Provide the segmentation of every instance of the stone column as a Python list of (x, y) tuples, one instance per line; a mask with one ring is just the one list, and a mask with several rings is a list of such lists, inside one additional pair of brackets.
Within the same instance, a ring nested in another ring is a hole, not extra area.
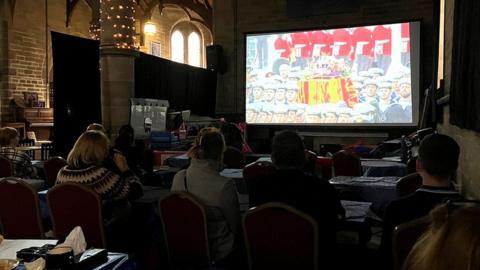
[(134, 97), (134, 60), (138, 53), (134, 48), (133, 42), (135, 29), (133, 16), (134, 15), (135, 0), (100, 0), (100, 7), (101, 40), (100, 49), (101, 85), (102, 121), (104, 126), (110, 134), (112, 138), (116, 137), (118, 131), (121, 126), (129, 123), (130, 109), (130, 98)]

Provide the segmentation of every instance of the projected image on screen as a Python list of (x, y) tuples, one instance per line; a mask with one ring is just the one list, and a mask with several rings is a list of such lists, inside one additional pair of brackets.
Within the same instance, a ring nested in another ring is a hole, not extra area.
[(246, 123), (263, 124), (350, 124), (413, 123), (410, 53), (410, 23), (393, 24), (326, 30), (273, 34), (261, 34), (247, 35), (246, 44)]

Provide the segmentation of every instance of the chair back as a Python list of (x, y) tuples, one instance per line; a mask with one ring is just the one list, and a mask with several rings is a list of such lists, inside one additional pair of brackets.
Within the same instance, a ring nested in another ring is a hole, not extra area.
[(334, 172), (335, 176), (361, 176), (362, 174), (361, 162), (359, 157), (353, 153), (343, 150), (335, 153), (332, 158), (333, 160), (333, 164)]
[(328, 180), (332, 178), (332, 176), (333, 162), (331, 157), (326, 157), (318, 156), (317, 158), (316, 165), (320, 170), (321, 171), (321, 175), (323, 179)]
[(20, 179), (11, 177), (0, 180), (0, 225), (6, 238), (21, 239), (39, 239), (44, 238), (44, 233), (42, 225), (38, 195), (34, 189)]
[(53, 186), (47, 193), (47, 199), (53, 226), (54, 236), (57, 238), (65, 238), (75, 226), (80, 226), (84, 232), (85, 238), (89, 247), (101, 248), (105, 248), (106, 246), (101, 208), (101, 201), (97, 193), (87, 187), (81, 185), (76, 183), (64, 183)]
[(41, 160), (47, 160), (50, 156), (52, 153), (54, 148), (54, 144), (52, 143), (42, 143), (41, 146)]
[(241, 169), (245, 167), (245, 156), (242, 151), (234, 147), (227, 147), (227, 148), (224, 153), (223, 162), (226, 167), (226, 168)]
[(171, 269), (187, 267), (200, 268), (210, 266), (211, 262), (208, 240), (206, 214), (204, 205), (192, 195), (186, 192), (172, 192), (164, 198), (160, 200), (159, 206), (163, 229), (167, 247)]
[(250, 164), (246, 166), (243, 170), (243, 176), (246, 181), (250, 179), (253, 179), (262, 176), (274, 173), (276, 170), (275, 166), (271, 162), (265, 161), (259, 161)]
[(48, 188), (54, 186), (56, 181), (57, 175), (61, 168), (62, 168), (67, 165), (67, 164), (66, 160), (59, 156), (55, 156), (47, 160), (44, 164), (44, 168), (46, 179), (46, 184)]
[(10, 160), (2, 156), (0, 156), (0, 178), (12, 176), (13, 174), (13, 168), (12, 164)]
[(285, 204), (281, 203), (271, 202), (251, 209), (247, 211), (243, 218), (243, 228), (249, 264), (249, 269), (318, 269), (318, 226), (314, 220), (309, 216)]
[(317, 153), (316, 155), (316, 153), (310, 150), (305, 150), (305, 162), (303, 170), (308, 173), (313, 174), (317, 173), (316, 172)]
[(416, 191), (416, 190), (422, 186), (422, 178), (419, 173), (413, 173), (400, 178), (397, 182), (396, 187), (397, 195), (398, 197), (402, 197), (411, 194)]
[(416, 171), (416, 163), (417, 157), (413, 157), (409, 158), (406, 165), (407, 167), (407, 173), (410, 174), (415, 173)]
[(421, 236), (428, 228), (430, 223), (430, 218), (427, 216), (405, 223), (401, 224), (395, 227), (392, 237), (393, 258), (394, 264), (394, 270), (401, 270), (406, 259), (408, 255), (417, 241)]
[(273, 174), (276, 170), (275, 166), (270, 162), (266, 161), (257, 161), (246, 166), (243, 170), (243, 175), (244, 181), (248, 194), (253, 197), (256, 190), (256, 184), (260, 177), (268, 175)]
[[(21, 139), (18, 144), (20, 146), (35, 146), (35, 140), (33, 139)], [(28, 150), (24, 152), (26, 153), (33, 159), (35, 159), (35, 150)]]

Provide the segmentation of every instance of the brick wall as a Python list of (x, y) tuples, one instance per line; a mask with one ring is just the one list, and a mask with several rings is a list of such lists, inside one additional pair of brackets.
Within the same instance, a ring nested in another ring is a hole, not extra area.
[(79, 1), (72, 14), (70, 27), (66, 27), (65, 18), (65, 8), (66, 2), (62, 0), (48, 0), (48, 10), (45, 10), (45, 1), (17, 0), (14, 13), (11, 20), (2, 17), (0, 45), (0, 49), (3, 61), (0, 62), (2, 74), (0, 87), (1, 97), (1, 116), (2, 122), (7, 122), (12, 120), (8, 105), (11, 99), (17, 97), (23, 98), (23, 92), (27, 91), (37, 93), (40, 101), (44, 101), (48, 107), (48, 83), (52, 77), (52, 67), (50, 31), (55, 31), (88, 38), (89, 34), (88, 30), (91, 13), (89, 6), (83, 1)]
[(250, 32), (275, 31), (286, 30), (324, 28), (352, 25), (391, 22), (410, 19), (422, 19), (422, 60), (424, 79), (424, 84), (427, 84), (431, 76), (432, 51), (433, 47), (433, 0), (400, 0), (396, 1), (364, 0), (361, 8), (353, 13), (327, 15), (298, 18), (287, 18), (287, 7), (286, 0), (223, 0), (214, 2), (214, 39), (216, 44), (222, 45), (227, 62), (228, 72), (218, 77), (217, 92), (217, 113), (244, 113), (244, 84), (245, 60), (244, 34)]

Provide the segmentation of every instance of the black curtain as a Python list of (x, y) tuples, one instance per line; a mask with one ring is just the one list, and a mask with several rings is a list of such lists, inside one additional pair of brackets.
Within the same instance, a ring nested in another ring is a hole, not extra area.
[(476, 0), (463, 0), (459, 1), (455, 1), (454, 22), (454, 30), (452, 60), (452, 76), (450, 98), (450, 123), (459, 127), (473, 130), (480, 131), (480, 50), (479, 46), (480, 42), (480, 1)]
[(216, 73), (212, 71), (174, 62), (147, 54), (141, 53), (139, 57), (135, 60), (135, 98), (148, 98), (168, 100), (171, 108), (177, 111), (182, 110), (191, 110), (194, 114), (215, 117), (216, 89)]
[(61, 156), (66, 157), (78, 137), (86, 128), (89, 124), (94, 122), (101, 123), (101, 101), (100, 82), (99, 59), (99, 42), (92, 40), (76, 37), (54, 32), (51, 32), (52, 38), (54, 93), (54, 128), (53, 126), (55, 150)]

